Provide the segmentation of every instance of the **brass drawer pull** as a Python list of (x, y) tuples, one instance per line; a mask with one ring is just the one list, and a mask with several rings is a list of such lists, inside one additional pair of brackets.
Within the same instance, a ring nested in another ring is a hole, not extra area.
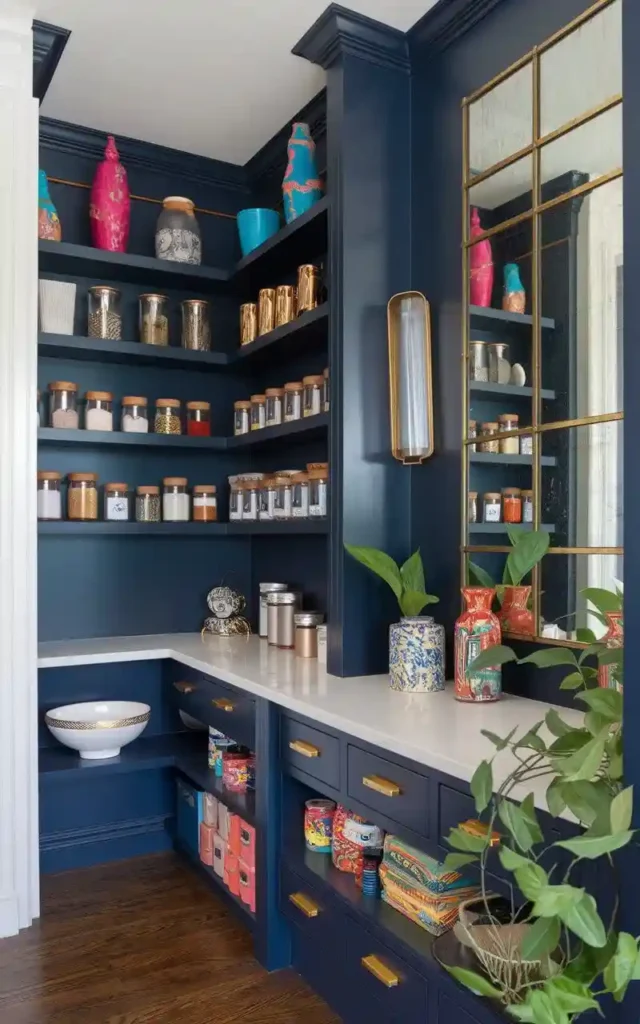
[(393, 797), (401, 794), (401, 789), (396, 783), (376, 775), (364, 776), (362, 780), (363, 785), (376, 792), (388, 797)]
[(213, 699), (211, 703), (216, 707), (226, 712), (234, 712), (234, 705), (225, 698), (220, 698), (218, 699)]
[(295, 892), (288, 895), (289, 901), (308, 918), (312, 918), (317, 917), (320, 912), (320, 908), (312, 899), (301, 892)]
[(322, 751), (317, 747), (311, 744), (301, 740), (294, 740), (289, 742), (289, 748), (295, 752), (305, 757), (310, 758), (320, 757)]
[(361, 958), (362, 966), (374, 976), (379, 981), (388, 988), (396, 987), (400, 982), (400, 977), (375, 955), (369, 955)]
[(173, 683), (174, 688), (180, 693), (187, 694), (193, 692), (197, 689), (196, 685), (194, 684), (182, 681), (178, 681)]

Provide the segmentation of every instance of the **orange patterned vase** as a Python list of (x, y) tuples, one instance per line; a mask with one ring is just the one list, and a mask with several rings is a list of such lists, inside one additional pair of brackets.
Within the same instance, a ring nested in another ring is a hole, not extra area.
[[(623, 612), (610, 612), (605, 614), (609, 629), (602, 639), (606, 646), (612, 648), (623, 647)], [(623, 685), (618, 676), (618, 665), (605, 665), (598, 668), (598, 686), (605, 688), (610, 688), (622, 693)]]
[(502, 633), (511, 633), (526, 636), (533, 636), (535, 632), (533, 611), (528, 608), (531, 591), (531, 586), (517, 586), (507, 585), (504, 589), (502, 606), (497, 616), (500, 622)]
[(468, 606), (455, 623), (455, 697), (459, 700), (469, 702), (497, 701), (501, 696), (501, 667), (494, 666), (483, 669), (467, 677), (466, 672), (468, 665), (485, 649), (500, 644), (501, 638), (500, 622), (490, 609), (495, 593), (494, 588), (474, 587), (464, 587), (462, 592)]

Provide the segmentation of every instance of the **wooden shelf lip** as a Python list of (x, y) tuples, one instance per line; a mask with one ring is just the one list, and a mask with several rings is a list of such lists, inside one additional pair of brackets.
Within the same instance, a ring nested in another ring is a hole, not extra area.
[(227, 450), (227, 439), (223, 437), (191, 437), (187, 435), (167, 435), (163, 434), (126, 432), (118, 430), (110, 431), (98, 431), (79, 429), (68, 429), (41, 427), (38, 431), (38, 443), (55, 446), (89, 445), (104, 445), (126, 447), (148, 447), (161, 448), (170, 447), (203, 449), (210, 451)]
[(279, 267), (286, 263), (289, 253), (293, 261), (290, 269), (295, 269), (297, 254), (307, 249), (309, 259), (318, 254), (313, 251), (316, 240), (326, 234), (327, 213), (329, 205), (329, 196), (324, 196), (311, 209), (283, 227), (273, 236), (238, 262), (232, 275), (233, 279), (243, 278), (254, 270), (267, 256), (277, 260)]
[[(501, 465), (533, 465), (533, 458), (531, 455), (514, 454), (510, 455), (506, 454), (495, 454), (484, 452), (470, 452), (470, 462), (475, 463)], [(556, 466), (557, 461), (555, 457), (547, 456), (540, 456), (541, 466)]]
[(202, 352), (184, 349), (177, 346), (161, 346), (149, 345), (138, 342), (97, 339), (76, 335), (65, 335), (41, 332), (38, 339), (39, 353), (40, 357), (48, 357), (87, 361), (118, 363), (133, 365), (156, 365), (206, 371), (218, 370), (231, 364), (236, 358), (225, 352)]
[[(534, 528), (532, 523), (519, 523), (515, 524), (495, 523), (470, 523), (468, 527), (469, 533), (484, 534), (507, 534), (507, 525), (512, 525), (525, 531), (530, 531)], [(550, 533), (555, 533), (555, 527), (553, 524), (541, 523), (539, 528)]]
[[(492, 326), (502, 325), (507, 326), (533, 326), (533, 317), (529, 314), (521, 314), (508, 312), (501, 309), (490, 307), (483, 307), (471, 305), (469, 308), (471, 325), (479, 327), (484, 322)], [(555, 320), (551, 318), (541, 317), (541, 327), (545, 330), (554, 330), (556, 326)]]
[(53, 779), (79, 778), (81, 773), (94, 772), (101, 774), (125, 774), (145, 770), (176, 766), (178, 754), (185, 759), (203, 758), (206, 765), (207, 751), (207, 742), (193, 733), (180, 733), (171, 735), (142, 736), (121, 750), (117, 757), (100, 760), (83, 759), (74, 751), (58, 743), (54, 746), (39, 748), (39, 777), (41, 782)]
[(166, 522), (154, 523), (96, 521), (83, 522), (64, 520), (38, 522), (38, 533), (43, 536), (52, 535), (93, 536), (97, 535), (115, 537), (130, 535), (142, 537), (182, 536), (196, 538), (206, 537), (211, 539), (231, 536), (280, 535), (320, 535), (329, 533), (329, 519), (307, 519), (278, 522), (201, 523), (197, 522), (177, 523)]
[(329, 423), (329, 413), (322, 413), (308, 417), (255, 431), (229, 439), (228, 444), (230, 448), (267, 445), (284, 437), (289, 438), (299, 434), (303, 441), (308, 436), (319, 436), (327, 431)]
[[(532, 397), (534, 388), (526, 386), (521, 387), (516, 385), (495, 383), (496, 382), (469, 381), (469, 391), (483, 394), (519, 398)], [(541, 389), (540, 395), (543, 399), (552, 400), (556, 399), (556, 391), (549, 389)]]
[(170, 287), (181, 288), (190, 287), (202, 292), (213, 286), (227, 285), (230, 275), (227, 269), (180, 263), (132, 253), (111, 252), (73, 243), (41, 240), (39, 244), (39, 268), (41, 272), (59, 273), (87, 277), (97, 276), (102, 279), (136, 283), (155, 283)]

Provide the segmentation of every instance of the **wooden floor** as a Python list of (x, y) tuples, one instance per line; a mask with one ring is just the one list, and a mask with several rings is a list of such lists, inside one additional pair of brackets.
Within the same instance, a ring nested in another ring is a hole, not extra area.
[(253, 958), (250, 936), (213, 895), (210, 888), (172, 853), (43, 878), (43, 916), (38, 923), (15, 938), (0, 940), (0, 1023), (5, 1024), (229, 1024), (339, 1024), (338, 1019), (298, 976), (289, 971), (267, 974)]

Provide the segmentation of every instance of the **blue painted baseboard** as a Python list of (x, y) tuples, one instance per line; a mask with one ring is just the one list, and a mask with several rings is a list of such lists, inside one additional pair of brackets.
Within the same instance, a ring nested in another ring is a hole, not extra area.
[(44, 874), (73, 869), (165, 851), (172, 848), (172, 838), (170, 832), (172, 816), (168, 814), (127, 820), (84, 828), (73, 829), (40, 835), (40, 870)]

